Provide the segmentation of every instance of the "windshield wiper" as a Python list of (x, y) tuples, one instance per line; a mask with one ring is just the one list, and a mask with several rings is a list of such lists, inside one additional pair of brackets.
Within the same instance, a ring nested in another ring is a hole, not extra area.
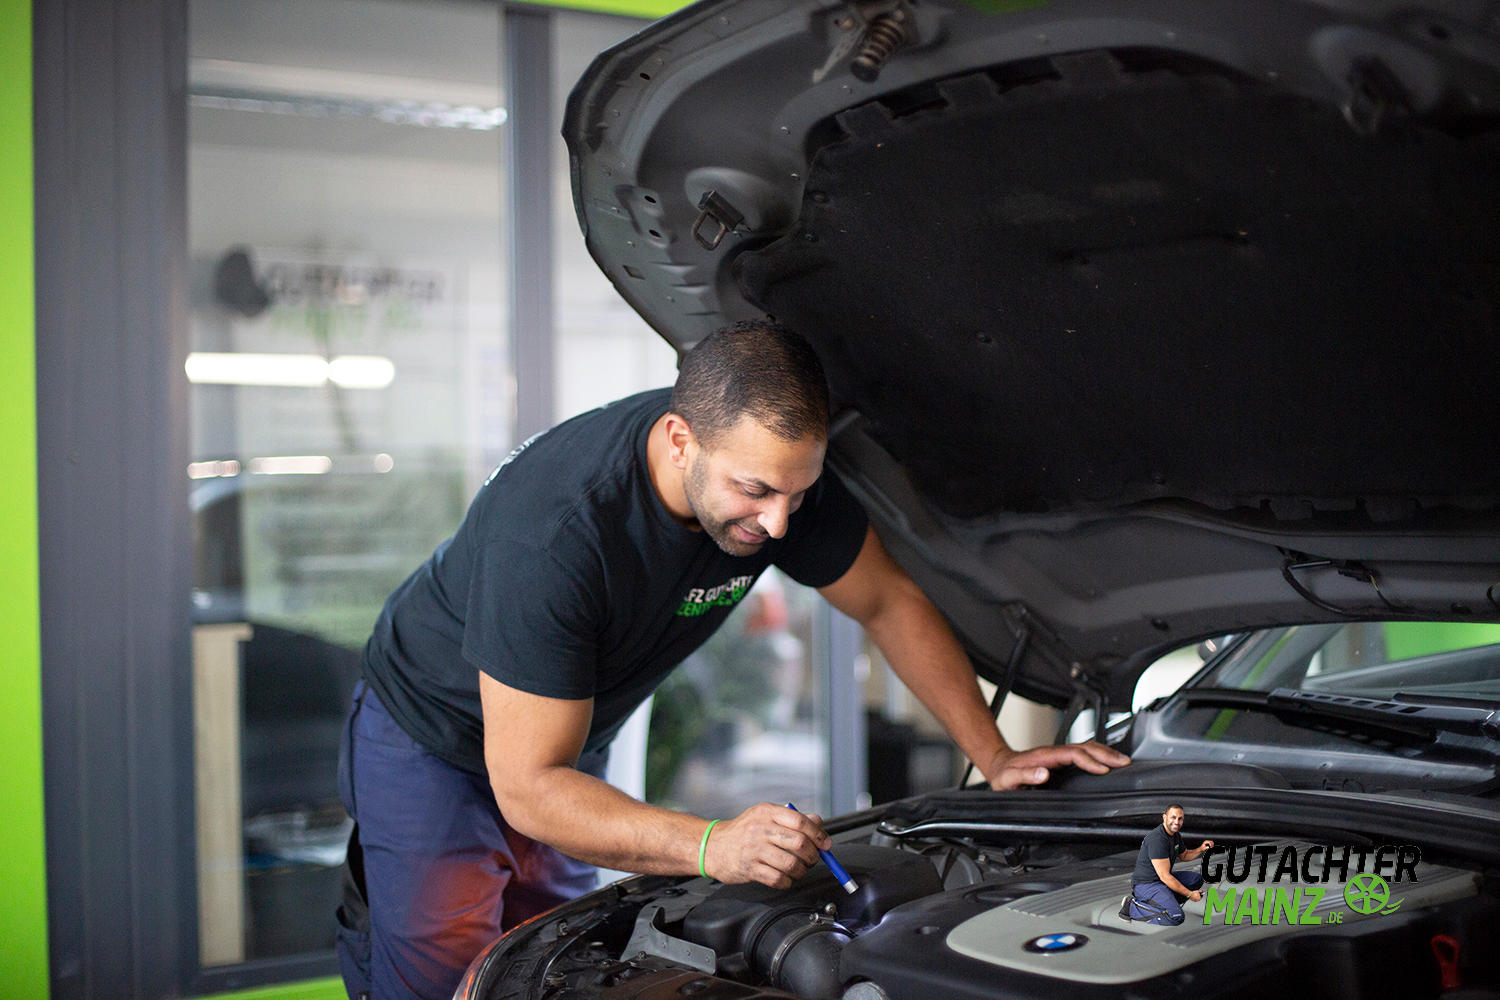
[(1278, 688), (1269, 693), (1267, 705), (1274, 708), (1292, 706), (1297, 711), (1307, 711), (1363, 722), (1372, 722), (1394, 728), (1410, 726), (1417, 732), (1446, 732), (1483, 736), (1492, 740), (1500, 740), (1500, 710), (1488, 705), (1478, 707), (1370, 698), (1351, 695)]
[(1489, 712), (1495, 710), (1494, 702), (1488, 699), (1450, 695), (1419, 694), (1398, 691), (1392, 695), (1392, 700), (1399, 703), (1438, 706), (1462, 707)]
[(1269, 692), (1213, 688), (1179, 690), (1177, 697), (1188, 704), (1211, 705), (1268, 711), (1292, 722), (1336, 720), (1367, 728), (1429, 742), (1440, 732), (1482, 736), (1489, 740), (1500, 741), (1500, 710), (1489, 704), (1452, 698), (1427, 698), (1399, 695), (1393, 700), (1283, 688), (1276, 688)]

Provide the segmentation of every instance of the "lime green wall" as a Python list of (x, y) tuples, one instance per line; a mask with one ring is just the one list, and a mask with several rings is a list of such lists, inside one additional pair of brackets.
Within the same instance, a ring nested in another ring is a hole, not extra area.
[(675, 11), (687, 5), (681, 0), (525, 0), (536, 5), (568, 8), (620, 15), (655, 19)]
[(0, 716), (6, 732), (5, 766), (0, 769), (0, 799), (4, 813), (0, 835), (0, 994), (19, 1000), (49, 996), (43, 805), (37, 536), (33, 191), (32, 159), (31, 0), (0, 0), (0, 135), (7, 137), (0, 158), (0, 358), (0, 484), (0, 600)]
[(1385, 626), (1386, 654), (1388, 660), (1393, 661), (1492, 644), (1500, 643), (1500, 624), (1473, 622), (1438, 623), (1432, 622), (1387, 622)]
[(347, 1000), (347, 994), (340, 979), (335, 977), (288, 984), (283, 984), (201, 998), (199, 1000)]

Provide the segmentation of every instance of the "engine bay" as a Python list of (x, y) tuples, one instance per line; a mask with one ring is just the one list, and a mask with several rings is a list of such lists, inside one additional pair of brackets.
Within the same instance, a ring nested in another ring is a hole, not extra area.
[[(1181, 926), (1159, 926), (1120, 916), (1137, 850), (1123, 828), (1097, 838), (911, 834), (898, 824), (874, 822), (838, 834), (833, 852), (859, 885), (848, 895), (822, 864), (789, 889), (643, 876), (630, 879), (555, 911), (559, 918), (513, 932), (486, 961), (483, 979), (497, 985), (467, 995), (509, 999), (523, 980), (534, 1000), (735, 1000), (755, 996), (794, 996), (817, 1000), (956, 1000), (960, 998), (1153, 996), (1500, 997), (1500, 897), (1494, 876), (1444, 856), (1420, 862), (1408, 880), (1386, 883), (1386, 907), (1366, 915), (1349, 909), (1345, 892), (1365, 863), (1294, 888), (1288, 880), (1234, 882), (1233, 864), (1220, 866), (1206, 886), (1204, 901), (1187, 901)], [(1312, 841), (1282, 838), (1293, 854), (1319, 850)], [(1264, 849), (1274, 867), (1278, 845)], [(1247, 864), (1251, 839), (1240, 836)]]

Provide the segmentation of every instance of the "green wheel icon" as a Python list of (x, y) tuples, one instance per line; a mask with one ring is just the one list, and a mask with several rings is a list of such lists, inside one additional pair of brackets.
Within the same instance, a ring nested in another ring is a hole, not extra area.
[(1389, 887), (1384, 879), (1377, 875), (1369, 873), (1362, 873), (1349, 880), (1344, 891), (1344, 897), (1348, 906), (1356, 912), (1366, 915), (1380, 911), (1387, 903), (1390, 897)]

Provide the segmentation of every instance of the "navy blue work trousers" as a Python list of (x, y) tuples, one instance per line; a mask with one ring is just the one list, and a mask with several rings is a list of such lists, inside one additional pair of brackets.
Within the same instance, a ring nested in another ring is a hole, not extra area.
[(337, 940), (339, 963), (350, 997), (368, 996), (374, 1000), (449, 1000), (471, 960), (506, 930), (594, 887), (597, 870), (512, 830), (501, 815), (486, 778), (455, 767), (423, 749), (403, 731), (362, 681), (356, 688), (345, 729), (339, 771), (340, 792), (346, 809), (355, 821), (368, 914), (368, 933), (341, 920)]
[[(1132, 920), (1144, 920), (1151, 924), (1164, 925), (1180, 925), (1186, 919), (1180, 903), (1187, 897), (1178, 895), (1161, 881), (1133, 885), (1130, 915)], [(1181, 884), (1190, 890), (1197, 890), (1203, 886), (1203, 876), (1199, 871), (1179, 870), (1172, 873)]]

